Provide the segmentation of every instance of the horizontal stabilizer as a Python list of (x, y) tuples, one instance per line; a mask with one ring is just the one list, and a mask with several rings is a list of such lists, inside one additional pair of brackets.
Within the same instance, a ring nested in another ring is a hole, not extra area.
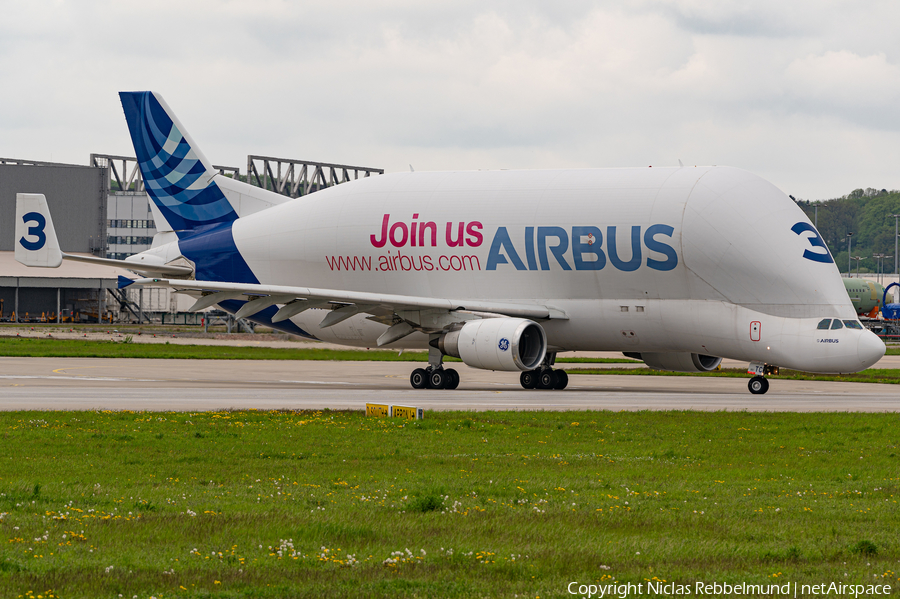
[(166, 264), (155, 264), (144, 262), (138, 262), (131, 260), (122, 260), (70, 254), (62, 253), (62, 258), (66, 260), (72, 261), (89, 263), (127, 269), (145, 273), (158, 273), (162, 275), (179, 276), (190, 276), (193, 272), (192, 267)]

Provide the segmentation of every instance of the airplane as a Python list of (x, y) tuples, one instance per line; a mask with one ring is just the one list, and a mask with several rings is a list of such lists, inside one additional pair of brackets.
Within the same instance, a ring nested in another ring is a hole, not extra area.
[(863, 316), (869, 318), (876, 318), (882, 306), (882, 297), (885, 291), (883, 286), (877, 283), (863, 279), (857, 278), (842, 278), (845, 288), (858, 316)]
[(816, 373), (858, 372), (876, 363), (886, 353), (883, 341), (860, 325), (832, 257), (815, 227), (789, 197), (764, 179), (738, 168), (710, 166), (545, 170), (403, 172), (358, 179), (293, 199), (218, 174), (159, 93), (146, 91), (119, 93), (158, 231), (150, 249), (123, 260), (72, 256), (61, 252), (44, 196), (19, 193), (16, 218), (16, 259), (29, 266), (54, 267), (66, 258), (127, 267), (141, 278), (120, 280), (120, 285), (164, 286), (196, 297), (193, 311), (217, 305), (236, 316), (301, 336), (350, 346), (427, 349), (430, 365), (412, 371), (409, 382), (414, 389), (456, 389), (460, 374), (443, 365), (444, 356), (456, 356), (470, 367), (519, 373), (522, 388), (565, 389), (569, 377), (554, 366), (557, 353), (568, 351), (620, 351), (640, 358), (652, 369), (699, 372), (715, 370), (724, 358), (748, 361), (749, 392), (763, 394), (780, 367)]

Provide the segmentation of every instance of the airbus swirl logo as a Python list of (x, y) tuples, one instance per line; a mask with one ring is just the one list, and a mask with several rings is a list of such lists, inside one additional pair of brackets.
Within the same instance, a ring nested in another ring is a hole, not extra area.
[(510, 343), (508, 339), (506, 338), (501, 338), (500, 343), (499, 341), (498, 348), (502, 351), (507, 351), (509, 348)]

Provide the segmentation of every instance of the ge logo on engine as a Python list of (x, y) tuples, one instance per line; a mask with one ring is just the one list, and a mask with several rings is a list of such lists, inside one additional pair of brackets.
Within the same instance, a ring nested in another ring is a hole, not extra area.
[(499, 342), (498, 347), (501, 351), (507, 351), (509, 348), (510, 343), (508, 339), (506, 338), (502, 338)]

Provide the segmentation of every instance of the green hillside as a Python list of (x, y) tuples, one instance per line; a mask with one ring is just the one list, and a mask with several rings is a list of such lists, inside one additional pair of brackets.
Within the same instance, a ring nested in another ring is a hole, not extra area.
[[(891, 272), (893, 268), (895, 221), (890, 215), (900, 213), (900, 190), (856, 189), (842, 198), (819, 201), (797, 200), (797, 204), (808, 216), (816, 224), (816, 207), (818, 206), (817, 228), (831, 251), (841, 272), (846, 272), (848, 267), (848, 233), (852, 232), (852, 256), (865, 257), (859, 264), (859, 273), (877, 273), (877, 261), (872, 258), (873, 254), (884, 254), (891, 257), (883, 260), (883, 272)], [(852, 262), (852, 270), (856, 273), (856, 261)]]

